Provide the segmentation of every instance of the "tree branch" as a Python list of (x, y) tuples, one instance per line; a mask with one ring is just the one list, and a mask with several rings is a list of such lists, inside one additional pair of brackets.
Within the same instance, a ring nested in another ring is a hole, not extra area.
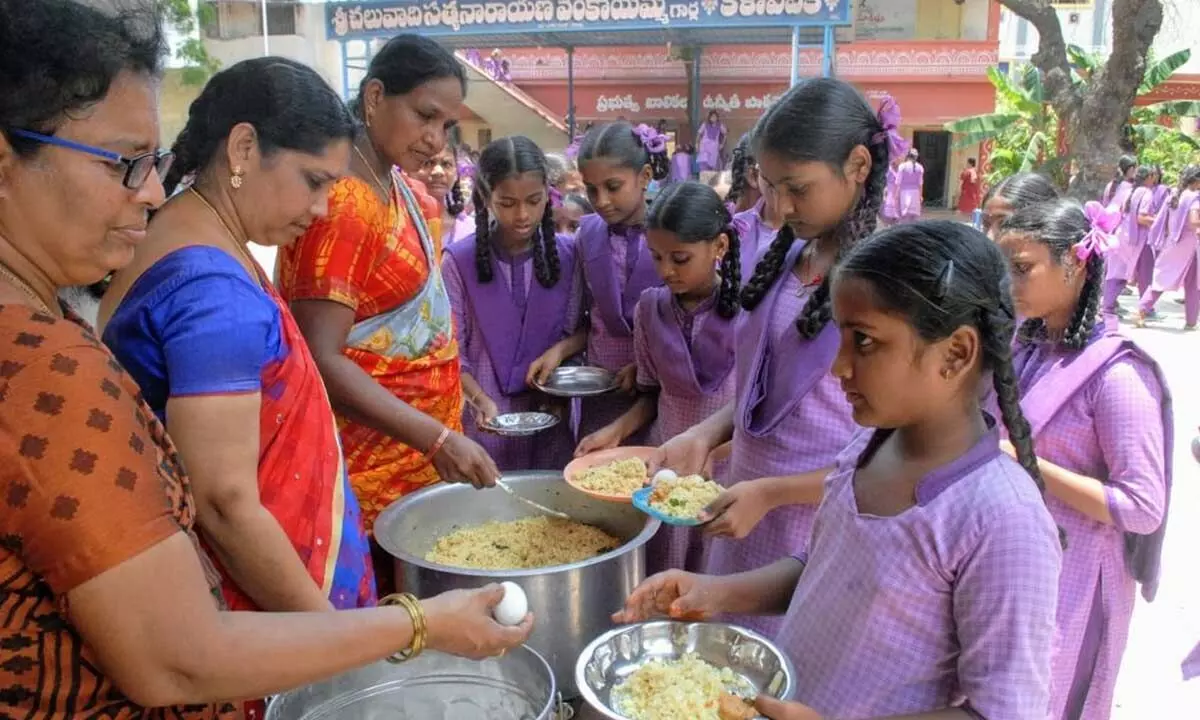
[(1043, 86), (1048, 95), (1047, 99), (1055, 109), (1061, 121), (1069, 123), (1081, 104), (1081, 98), (1071, 79), (1071, 67), (1066, 50), (1066, 44), (1056, 9), (1046, 0), (999, 0), (1001, 4), (1017, 15), (1029, 21), (1038, 32), (1039, 40), (1038, 50), (1031, 58), (1032, 63), (1041, 71)]
[(1100, 102), (1116, 102), (1123, 105), (1132, 104), (1146, 71), (1146, 57), (1163, 23), (1163, 8), (1161, 0), (1115, 0), (1113, 7), (1113, 37), (1112, 52), (1092, 84), (1092, 95)]

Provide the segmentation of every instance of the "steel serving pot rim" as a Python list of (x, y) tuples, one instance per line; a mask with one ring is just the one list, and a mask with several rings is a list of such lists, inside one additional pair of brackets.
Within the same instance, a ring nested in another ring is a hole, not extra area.
[(618, 714), (606, 706), (587, 682), (585, 676), (586, 668), (599, 647), (635, 627), (662, 624), (689, 627), (697, 625), (718, 625), (732, 628), (769, 649), (781, 660), (785, 681), (779, 699), (789, 701), (795, 690), (796, 670), (790, 658), (781, 648), (768, 638), (750, 629), (728, 623), (716, 622), (689, 622), (661, 618), (653, 620), (622, 624), (600, 635), (587, 645), (576, 660), (574, 673), (576, 685), (584, 702), (594, 710), (611, 720), (629, 720), (625, 716)]
[[(390, 680), (380, 684), (359, 689), (329, 698), (306, 710), (297, 720), (302, 720), (334, 710), (340, 710), (353, 703), (386, 693), (390, 689), (396, 689), (411, 684), (412, 678)], [(535, 659), (535, 669), (543, 673), (549, 680), (547, 703), (539, 710), (538, 719), (549, 718), (553, 720), (561, 711), (563, 703), (557, 680), (546, 658), (535, 649), (525, 643), (516, 648)], [(264, 720), (280, 720), (282, 701), (304, 687), (275, 695), (267, 698)], [(355, 672), (351, 670), (347, 674)]]
[[(522, 568), (506, 570), (491, 570), (459, 567), (434, 563), (397, 547), (389, 533), (375, 533), (376, 542), (392, 557), (404, 563), (414, 565), (424, 569), (470, 577), (505, 579), (557, 574), (589, 567), (624, 555), (631, 549), (645, 545), (659, 529), (662, 523), (657, 519), (646, 515), (646, 522), (641, 531), (614, 549), (600, 555), (572, 563), (535, 568)], [(425, 496), (451, 492), (476, 492), (471, 486), (457, 484), (437, 483), (401, 498), (389, 505), (380, 513), (375, 522), (377, 527), (392, 527), (409, 506), (418, 504)], [(532, 471), (509, 474), (516, 476), (545, 478), (558, 477), (565, 487), (572, 489), (562, 478), (562, 473), (550, 471)], [(539, 514), (531, 510), (528, 517), (534, 517)]]

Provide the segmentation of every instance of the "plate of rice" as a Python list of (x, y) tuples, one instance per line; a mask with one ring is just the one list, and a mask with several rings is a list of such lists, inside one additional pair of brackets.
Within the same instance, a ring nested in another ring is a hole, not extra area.
[(652, 486), (640, 489), (633, 494), (632, 502), (636, 508), (668, 524), (679, 526), (694, 526), (702, 524), (698, 517), (700, 513), (718, 497), (722, 491), (721, 485), (697, 475), (690, 475), (669, 479), (660, 480)]
[(635, 492), (643, 488), (648, 478), (647, 463), (657, 448), (632, 446), (615, 448), (585, 455), (569, 463), (564, 470), (564, 477), (567, 483), (576, 489), (595, 498), (613, 502), (630, 503)]
[(576, 664), (576, 682), (585, 701), (603, 717), (615, 720), (738, 720), (758, 717), (751, 704), (760, 693), (789, 700), (794, 690), (795, 671), (789, 659), (770, 640), (749, 630), (721, 622), (652, 621), (619, 627), (597, 638), (584, 650)]

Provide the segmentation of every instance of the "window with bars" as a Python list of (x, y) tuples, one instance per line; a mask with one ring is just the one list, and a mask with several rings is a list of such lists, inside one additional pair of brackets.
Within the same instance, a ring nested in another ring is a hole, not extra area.
[[(241, 1), (208, 2), (213, 11), (202, 15), (204, 19), (203, 31), (205, 38), (217, 40), (230, 40), (262, 36), (262, 6), (260, 2)], [(269, 35), (296, 35), (298, 6), (291, 2), (268, 2), (267, 7), (267, 26)]]

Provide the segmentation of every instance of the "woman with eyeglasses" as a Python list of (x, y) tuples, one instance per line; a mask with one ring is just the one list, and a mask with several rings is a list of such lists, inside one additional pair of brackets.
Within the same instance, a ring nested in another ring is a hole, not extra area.
[[(398, 35), (374, 55), (352, 110), (363, 126), (350, 149), (350, 174), (336, 182), (330, 191), (328, 216), (315, 220), (298, 242), (281, 250), (278, 282), (314, 355), (339, 418), (346, 461), (369, 531), (377, 514), (398, 497), (441, 480), (491, 486), (501, 473), (483, 448), (461, 432), (463, 393), (450, 303), (441, 274), (441, 210), (414, 175), (443, 150), (462, 104), (466, 86), (464, 71), (452, 54), (434, 41), (415, 35)], [(389, 587), (393, 560), (377, 549), (375, 566), (382, 592)]]
[[(165, 201), (162, 176), (171, 174), (172, 154), (158, 150), (157, 82), (164, 45), (159, 17), (150, 14), (112, 15), (71, 0), (0, 0), (0, 147), (0, 661), (0, 706), (8, 715), (45, 720), (70, 717), (184, 719), (241, 717), (233, 703), (304, 685), (399, 652), (407, 658), (427, 647), (480, 659), (525, 641), (532, 619), (515, 628), (501, 627), (490, 616), (502, 589), (450, 593), (424, 600), (401, 594), (382, 607), (334, 612), (226, 612), (219, 577), (199, 545), (194, 524), (206, 511), (183, 467), (206, 461), (194, 453), (201, 436), (191, 437), (177, 450), (134, 381), (88, 328), (57, 301), (61, 288), (91, 284), (153, 251), (166, 223), (205, 208), (198, 197), (179, 196), (148, 229), (147, 215)], [(247, 191), (252, 171), (299, 161), (249, 140), (268, 136), (245, 128), (219, 143), (221, 156), (243, 158)], [(209, 252), (209, 271), (250, 278), (252, 268), (235, 261), (236, 241), (197, 221), (190, 243)], [(202, 173), (198, 188), (209, 204), (228, 210)], [(308, 576), (300, 562), (276, 571), (276, 577)], [(256, 298), (249, 280), (240, 298), (248, 312)], [(309, 607), (330, 607), (315, 591), (303, 596)], [(349, 151), (345, 137), (331, 142), (344, 164)], [(262, 395), (291, 390), (290, 382), (265, 386)], [(284, 368), (303, 343), (290, 342)], [(317, 530), (315, 544), (340, 537)], [(187, 350), (202, 355), (211, 349), (193, 342)]]

